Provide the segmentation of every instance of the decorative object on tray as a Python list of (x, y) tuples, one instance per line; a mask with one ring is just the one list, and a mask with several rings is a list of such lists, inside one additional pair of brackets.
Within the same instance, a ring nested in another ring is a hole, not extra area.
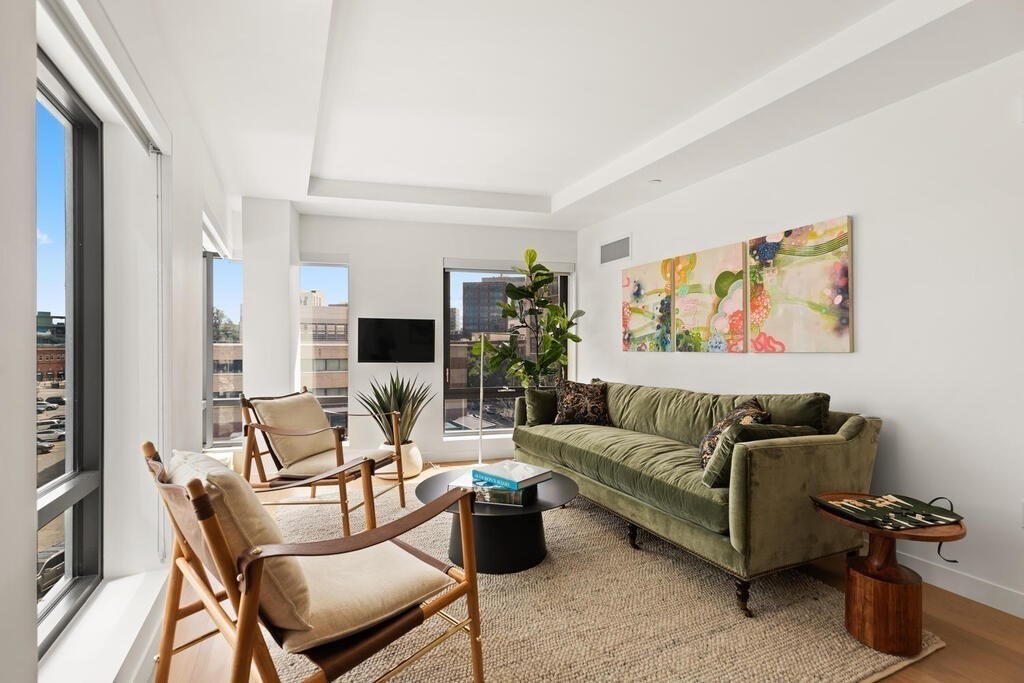
[(522, 507), (536, 500), (537, 490), (536, 486), (531, 486), (521, 489), (513, 489), (486, 482), (475, 477), (471, 471), (467, 471), (456, 479), (450, 482), (447, 487), (450, 490), (454, 488), (464, 488), (471, 489), (477, 494), (473, 502), (477, 504), (483, 503), (495, 505), (504, 505)]
[(673, 337), (676, 352), (744, 352), (746, 344), (744, 276), (744, 242), (732, 244), (675, 257), (672, 303), (673, 317)]
[[(402, 455), (403, 477), (408, 478), (417, 476), (422, 470), (422, 456), (417, 446), (411, 439), (411, 433), (423, 409), (434, 397), (428, 385), (417, 377), (410, 379), (403, 379), (396, 371), (391, 374), (387, 382), (380, 382), (372, 377), (370, 381), (370, 394), (357, 392), (356, 397), (360, 404), (372, 415), (385, 437), (382, 447), (394, 450), (394, 440), (390, 418), (386, 413), (396, 411), (400, 413), (399, 429), (402, 442)], [(384, 478), (392, 478), (396, 476), (396, 468), (392, 465), (376, 471), (375, 475)]]
[(505, 460), (494, 464), (474, 467), (471, 474), (477, 479), (488, 483), (514, 490), (521, 490), (538, 484), (551, 478), (552, 474), (550, 470), (540, 467), (513, 460)]
[(748, 243), (749, 350), (759, 353), (792, 352), (852, 352), (851, 265), (851, 218), (844, 216), (752, 239)]
[(955, 524), (963, 520), (962, 516), (950, 510), (932, 505), (908, 496), (887, 494), (882, 496), (851, 497), (842, 499), (824, 499), (814, 496), (810, 497), (816, 504), (840, 515), (861, 523), (888, 530), (898, 530)]

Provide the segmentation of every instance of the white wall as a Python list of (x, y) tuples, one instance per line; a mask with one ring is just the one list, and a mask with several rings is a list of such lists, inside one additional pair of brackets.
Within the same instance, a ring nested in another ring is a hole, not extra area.
[[(1024, 92), (1024, 55), (1018, 55), (582, 231), (578, 243), (579, 306), (588, 312), (581, 325), (578, 376), (723, 392), (797, 392), (819, 390), (832, 394), (834, 407), (884, 418), (873, 490), (903, 492), (922, 499), (948, 495), (967, 518), (968, 538), (943, 549), (960, 564), (942, 564), (931, 544), (900, 544), (904, 560), (931, 582), (1024, 617), (1024, 468), (1018, 436), (1024, 368), (1020, 356), (1023, 325), (1015, 301), (1019, 283), (1024, 207), (1024, 131), (1016, 101)], [(620, 273), (625, 266), (725, 244), (845, 214), (853, 215), (854, 259), (855, 354), (807, 355), (628, 354), (620, 350)], [(633, 258), (600, 267), (599, 245), (627, 234), (633, 235)]]
[(247, 197), (242, 200), (243, 279), (242, 330), (244, 392), (250, 396), (280, 395), (294, 391), (296, 383), (298, 336), (298, 214), (289, 201), (252, 198)]
[(0, 528), (0, 544), (6, 556), (0, 564), (0, 585), (4, 586), (0, 602), (0, 657), (5, 681), (33, 681), (36, 675), (35, 602), (34, 598), (36, 527), (35, 488), (36, 470), (33, 452), (35, 414), (32, 406), (35, 395), (35, 297), (26, 295), (36, 277), (35, 140), (35, 75), (36, 71), (35, 6), (31, 0), (6, 0), (0, 4), (0, 140), (0, 204), (3, 208), (3, 266), (0, 270), (0, 317), (7, 329), (0, 339), (0, 430), (4, 435), (5, 463), (3, 505), (4, 518)]
[[(438, 396), (426, 406), (412, 434), (427, 461), (460, 460), (477, 455), (477, 440), (443, 440), (443, 422), (443, 271), (445, 258), (502, 260), (509, 265), (520, 262), (525, 248), (536, 248), (543, 262), (572, 262), (575, 255), (575, 236), (572, 232), (378, 221), (302, 215), (300, 239), (302, 254), (315, 254), (318, 259), (347, 258), (349, 269), (350, 327), (349, 410), (363, 412), (355, 399), (356, 392), (368, 390), (370, 378), (385, 379), (395, 365), (357, 363), (358, 317), (435, 318), (436, 360), (430, 364), (402, 364), (397, 367), (402, 375), (417, 375), (432, 386)], [(381, 443), (381, 434), (367, 418), (350, 419), (350, 440), (356, 448), (371, 447)], [(485, 440), (485, 457), (507, 456), (512, 452), (510, 439)]]

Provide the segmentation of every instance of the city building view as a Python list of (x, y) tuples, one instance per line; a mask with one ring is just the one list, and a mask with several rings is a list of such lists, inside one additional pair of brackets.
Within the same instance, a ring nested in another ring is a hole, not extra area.
[[(334, 426), (347, 426), (348, 398), (348, 365), (349, 353), (348, 330), (347, 267), (303, 265), (300, 269), (300, 284), (305, 287), (299, 292), (299, 345), (300, 383), (316, 395)], [(244, 318), (240, 303), (235, 296), (241, 286), (241, 264), (221, 259), (214, 259), (213, 278), (213, 307), (211, 313), (211, 329), (210, 420), (208, 441), (214, 444), (232, 444), (242, 441), (242, 415), (239, 400), (243, 390), (243, 370)]]
[[(503, 317), (497, 303), (508, 301), (505, 290), (508, 284), (524, 284), (524, 277), (515, 273), (484, 273), (472, 271), (448, 270), (445, 277), (449, 278), (448, 327), (445, 393), (445, 431), (452, 432), (486, 430), (492, 431), (513, 429), (515, 398), (524, 392), (517, 380), (507, 378), (502, 370), (492, 372), (485, 369), (483, 411), (480, 410), (480, 359), (472, 354), (471, 350), (484, 334), (494, 344), (508, 340), (510, 331), (517, 321)], [(562, 294), (561, 284), (555, 284), (548, 295), (558, 302)], [(518, 338), (521, 351), (530, 349), (531, 340), (525, 335)]]

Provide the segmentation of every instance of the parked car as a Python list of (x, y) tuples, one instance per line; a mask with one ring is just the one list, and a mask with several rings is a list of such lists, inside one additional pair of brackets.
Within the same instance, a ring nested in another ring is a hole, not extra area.
[(36, 405), (37, 413), (37, 414), (45, 412), (48, 408), (46, 407), (49, 405), (44, 402), (37, 402), (37, 407)]
[(41, 598), (65, 575), (65, 554), (63, 548), (58, 547), (53, 549), (39, 552), (37, 556), (37, 600)]
[(63, 429), (65, 422), (62, 420), (55, 418), (48, 419), (42, 419), (37, 421), (37, 431), (48, 429), (60, 428)]
[(65, 440), (65, 433), (63, 430), (51, 429), (50, 429), (37, 432), (37, 439), (40, 441), (54, 442), (55, 441), (61, 441)]
[(50, 396), (45, 399), (45, 402), (56, 406), (65, 405), (66, 402), (64, 396)]
[(48, 453), (53, 450), (55, 444), (42, 442), (37, 440), (37, 455), (42, 454)]

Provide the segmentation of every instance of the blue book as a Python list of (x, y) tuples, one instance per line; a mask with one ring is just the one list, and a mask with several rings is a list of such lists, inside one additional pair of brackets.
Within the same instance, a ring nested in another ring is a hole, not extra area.
[(538, 484), (551, 478), (551, 471), (543, 468), (513, 460), (507, 460), (494, 464), (476, 467), (472, 471), (474, 478), (499, 486), (515, 490), (521, 490)]

